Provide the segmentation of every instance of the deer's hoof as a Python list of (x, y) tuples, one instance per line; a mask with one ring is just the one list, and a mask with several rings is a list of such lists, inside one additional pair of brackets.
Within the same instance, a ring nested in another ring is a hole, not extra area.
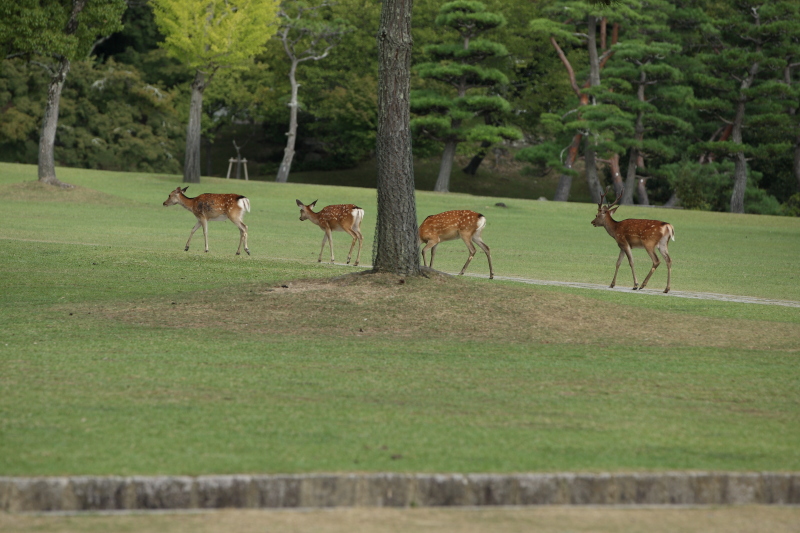
[(494, 279), (494, 278), (493, 274), (490, 274), (489, 279)]
[(188, 252), (189, 248), (188, 246), (183, 250), (186, 252)]
[(249, 249), (246, 248), (245, 250), (248, 256), (250, 256), (251, 255)]
[(240, 252), (236, 252), (235, 255), (238, 256), (240, 255)]
[(664, 291), (664, 293), (668, 293), (670, 289), (668, 286)]

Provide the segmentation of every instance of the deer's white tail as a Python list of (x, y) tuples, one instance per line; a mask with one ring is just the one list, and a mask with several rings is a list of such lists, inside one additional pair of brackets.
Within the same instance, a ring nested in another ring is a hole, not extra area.
[(250, 202), (248, 198), (244, 197), (241, 197), (237, 202), (240, 208), (244, 209), (246, 212), (250, 212)]
[(672, 241), (675, 241), (675, 233), (674, 228), (671, 224), (667, 224), (670, 237)]
[(354, 231), (359, 232), (360, 230), (360, 224), (364, 216), (364, 210), (361, 208), (354, 208), (351, 213), (353, 217), (353, 222), (351, 227)]

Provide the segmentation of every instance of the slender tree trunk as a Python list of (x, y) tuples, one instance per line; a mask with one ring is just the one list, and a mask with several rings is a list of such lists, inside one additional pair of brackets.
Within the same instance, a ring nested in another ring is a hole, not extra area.
[[(601, 201), (602, 189), (599, 182), (597, 170), (596, 154), (591, 136), (587, 136), (585, 153), (586, 179), (593, 202), (598, 203)], [(589, 83), (590, 87), (595, 87), (600, 85), (600, 66), (596, 40), (597, 26), (597, 19), (592, 15), (588, 15), (587, 19), (588, 29), (587, 33), (588, 37), (587, 42), (590, 67), (590, 74)], [(595, 105), (595, 99), (591, 96), (591, 104)]]
[[(630, 151), (630, 156), (625, 183), (625, 192), (622, 198), (622, 204), (629, 205), (633, 203), (633, 193), (636, 180), (636, 172), (637, 168), (640, 164), (641, 154), (638, 148), (632, 147)], [(638, 142), (642, 142), (644, 135), (644, 123), (643, 119), (644, 115), (644, 111), (638, 111), (634, 133), (634, 139)], [(645, 84), (647, 80), (647, 74), (643, 70), (640, 74), (637, 90), (637, 99), (641, 102), (645, 102)]]
[(379, 60), (378, 114), (376, 153), (378, 163), (377, 176), (378, 210), (373, 255), (373, 270), (404, 275), (420, 275), (419, 242), (416, 212), (413, 161), (411, 146), (409, 98), (410, 65), (413, 43), (411, 35), (411, 20), (413, 0), (383, 0), (378, 36)]
[(445, 146), (440, 165), (439, 174), (434, 189), (437, 192), (449, 192), (449, 183), (455, 154), (457, 145), (457, 141), (453, 140), (448, 140), (445, 144)]
[(40, 182), (65, 188), (72, 188), (73, 186), (60, 181), (56, 178), (54, 149), (57, 129), (61, 94), (66, 77), (70, 69), (70, 61), (62, 57), (50, 81), (39, 143), (38, 168), (38, 178)]
[[(744, 151), (742, 150), (734, 154), (734, 186), (730, 206), (731, 213), (744, 213), (744, 201), (747, 179), (747, 165)], [(731, 141), (738, 145), (742, 145), (742, 130), (745, 113), (746, 98), (744, 91), (750, 88), (759, 69), (759, 63), (757, 62), (751, 65), (747, 77), (742, 81), (739, 99), (737, 103), (736, 112), (731, 133)]]
[(609, 160), (609, 165), (612, 177), (612, 181), (615, 192), (616, 195), (620, 195), (624, 190), (624, 183), (622, 179), (620, 168), (620, 158), (619, 154), (614, 153)]
[[(554, 201), (568, 201), (572, 182), (572, 175), (565, 173), (560, 176), (554, 197)], [(580, 145), (584, 137), (579, 133), (574, 136), (571, 144), (567, 150), (567, 157), (564, 163), (564, 167), (571, 170), (574, 164), (577, 159)]]
[(795, 141), (794, 150), (794, 155), (793, 166), (794, 174), (796, 178), (798, 187), (798, 192), (800, 192), (800, 135), (798, 135)]
[(290, 119), (289, 130), (287, 133), (287, 144), (284, 151), (284, 156), (276, 178), (276, 182), (287, 183), (295, 152), (296, 141), (298, 122), (298, 84), (296, 80), (296, 73), (298, 61), (294, 58), (291, 65), (289, 76), (291, 87), (291, 97), (288, 105), (290, 108)]
[(474, 176), (488, 152), (488, 149), (493, 145), (488, 141), (482, 141), (482, 142), (477, 154), (471, 159), (467, 166), (461, 170), (466, 174)]
[(201, 155), (200, 151), (201, 141), (201, 128), (203, 95), (207, 84), (205, 74), (198, 70), (194, 80), (191, 85), (191, 94), (189, 120), (187, 130), (185, 162), (184, 167), (184, 183), (200, 183), (201, 167)]
[(585, 156), (586, 178), (592, 201), (599, 204), (601, 202), (601, 198), (603, 191), (598, 178), (596, 159), (596, 152), (592, 144), (592, 138), (587, 136), (586, 141)]

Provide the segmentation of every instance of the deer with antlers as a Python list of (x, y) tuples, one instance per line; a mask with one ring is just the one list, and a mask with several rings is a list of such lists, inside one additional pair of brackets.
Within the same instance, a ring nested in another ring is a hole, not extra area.
[(171, 193), (163, 205), (168, 206), (179, 204), (193, 213), (197, 221), (190, 234), (184, 250), (188, 252), (191, 239), (196, 230), (202, 226), (205, 244), (205, 252), (209, 252), (208, 245), (207, 226), (209, 221), (219, 221), (230, 220), (240, 230), (240, 240), (236, 255), (240, 254), (243, 245), (246, 253), (251, 255), (247, 244), (247, 227), (242, 220), (244, 213), (250, 211), (250, 203), (248, 198), (237, 194), (217, 194), (205, 193), (191, 199), (184, 194), (188, 186), (182, 189), (178, 187)]
[(330, 244), (331, 262), (334, 263), (334, 253), (332, 239), (332, 231), (343, 231), (349, 234), (352, 238), (351, 246), (347, 258), (347, 264), (349, 264), (356, 241), (358, 241), (358, 251), (354, 266), (358, 266), (360, 259), (363, 237), (360, 231), (360, 224), (364, 215), (364, 210), (353, 204), (342, 204), (326, 206), (317, 213), (312, 210), (318, 200), (306, 205), (299, 200), (295, 200), (300, 209), (300, 221), (310, 220), (325, 232), (322, 242), (321, 250), (318, 259), (320, 263), (322, 259), (322, 255), (326, 242)]
[[(628, 219), (620, 221), (616, 221), (611, 217), (619, 207), (618, 203), (622, 195), (621, 191), (616, 200), (612, 203), (602, 204), (606, 194), (601, 195), (598, 211), (592, 225), (596, 227), (604, 227), (610, 236), (616, 240), (620, 250), (615, 272), (610, 288), (614, 288), (619, 268), (624, 256), (627, 256), (632, 272), (634, 280), (634, 289), (643, 290), (660, 263), (655, 251), (656, 247), (668, 265), (667, 285), (663, 293), (668, 293), (670, 289), (671, 267), (672, 262), (668, 252), (668, 243), (670, 239), (675, 240), (675, 232), (672, 225), (662, 221), (639, 219)], [(634, 269), (634, 263), (631, 248), (644, 248), (652, 260), (652, 268), (640, 287)]]
[[(460, 273), (462, 276), (476, 253), (475, 243), (486, 253), (490, 271), (490, 280), (494, 277), (489, 247), (482, 241), (481, 234), (486, 224), (486, 219), (483, 215), (473, 211), (465, 210), (454, 210), (428, 216), (419, 227), (419, 241), (426, 246), (421, 249), (423, 264), (431, 269), (436, 248), (440, 242), (452, 240), (460, 237), (466, 245), (469, 251), (469, 256)], [(430, 250), (430, 263), (426, 264), (426, 250)]]

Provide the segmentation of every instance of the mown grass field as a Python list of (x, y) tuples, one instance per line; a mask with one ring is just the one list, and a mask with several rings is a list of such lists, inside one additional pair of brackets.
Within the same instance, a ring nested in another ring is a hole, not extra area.
[[(79, 186), (71, 191), (54, 190), (35, 183), (35, 167), (0, 164), (0, 192), (5, 200), (0, 227), (0, 475), (283, 473), (334, 471), (469, 472), (670, 470), (674, 469), (793, 470), (800, 468), (800, 311), (796, 308), (658, 297), (667, 277), (662, 265), (644, 293), (630, 292), (630, 272), (623, 265), (615, 292), (542, 287), (472, 278), (399, 279), (392, 276), (350, 276), (354, 267), (315, 263), (323, 232), (299, 218), (295, 200), (358, 204), (365, 209), (363, 263), (370, 262), (376, 206), (373, 189), (203, 179), (186, 193), (235, 192), (249, 196), (253, 211), (246, 216), (252, 257), (235, 257), (239, 234), (231, 223), (210, 223), (210, 254), (204, 254), (199, 231), (188, 253), (182, 250), (195, 219), (183, 208), (161, 206), (179, 177), (59, 169), (59, 178)], [(799, 300), (800, 219), (622, 207), (620, 217), (659, 217), (675, 225), (673, 289)], [(591, 227), (595, 205), (418, 193), (418, 216), (464, 207), (485, 213), (489, 221), (485, 233), (498, 275), (608, 284), (619, 251), (603, 230)], [(462, 242), (440, 245), (436, 268), (458, 272), (467, 255)], [(340, 232), (333, 236), (338, 261), (345, 259), (348, 242)], [(470, 272), (489, 275), (482, 253), (471, 263)], [(647, 274), (647, 257), (637, 252), (639, 278)]]

